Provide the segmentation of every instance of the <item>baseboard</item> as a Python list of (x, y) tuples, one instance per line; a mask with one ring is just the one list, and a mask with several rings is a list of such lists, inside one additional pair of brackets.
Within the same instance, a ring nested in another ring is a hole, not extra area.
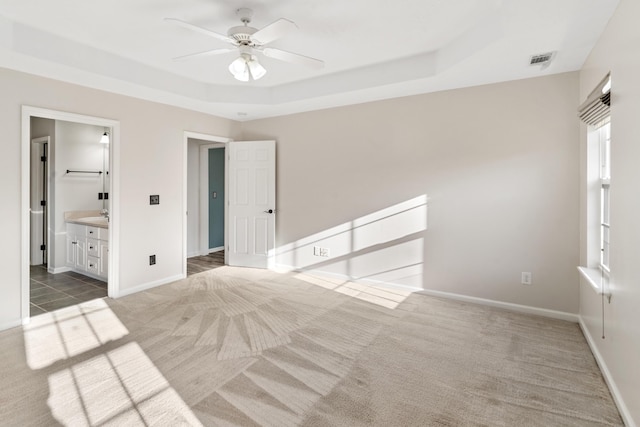
[(171, 283), (185, 278), (185, 274), (180, 274), (170, 277), (161, 279), (156, 281), (150, 282), (145, 283), (134, 287), (119, 291), (113, 298), (120, 298), (125, 296), (143, 291), (163, 285)]
[(384, 288), (395, 289), (399, 289), (412, 292), (418, 292), (424, 290), (421, 288), (413, 287), (405, 285), (369, 279), (358, 279), (341, 274), (309, 269), (311, 270), (297, 268), (287, 265), (277, 264), (272, 270), (281, 273), (295, 272), (300, 273), (307, 273), (319, 277), (324, 277), (349, 281), (355, 283), (359, 283)]
[(71, 271), (73, 270), (69, 267), (64, 266), (64, 267), (51, 268), (50, 266), (47, 270), (47, 271), (52, 274), (57, 274)]
[(462, 301), (495, 307), (521, 313), (538, 315), (540, 316), (578, 323), (579, 319), (577, 314), (523, 305), (493, 300), (475, 297), (432, 290), (422, 290), (419, 292), (427, 295)]
[(221, 247), (212, 248), (208, 249), (203, 252), (204, 251), (196, 251), (187, 253), (187, 258), (190, 258), (200, 256), (205, 256), (212, 253), (217, 252), (224, 250), (224, 246), (219, 246)]
[(594, 357), (601, 371), (624, 423), (628, 427), (636, 427), (636, 426), (615, 382), (612, 377), (610, 372), (605, 362), (596, 345), (596, 343), (585, 324), (581, 316), (579, 316), (579, 324)]
[(351, 278), (345, 275), (309, 269), (309, 270), (302, 269), (287, 265), (278, 264), (275, 270), (279, 272), (297, 272), (313, 274), (319, 276), (334, 277), (359, 283), (370, 284), (376, 286), (394, 288), (407, 290), (433, 296), (484, 305), (495, 307), (517, 312), (536, 315), (578, 323), (578, 315), (576, 314), (546, 309), (493, 300), (433, 290), (427, 290), (389, 282), (385, 282), (368, 279), (359, 279)]
[(13, 321), (0, 324), (0, 331), (2, 331), (16, 327), (23, 325), (23, 323), (22, 319), (18, 319)]

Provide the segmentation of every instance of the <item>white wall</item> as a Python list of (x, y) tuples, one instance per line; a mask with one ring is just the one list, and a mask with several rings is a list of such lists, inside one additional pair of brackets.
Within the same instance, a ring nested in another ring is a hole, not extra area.
[[(243, 139), (277, 139), (277, 262), (290, 266), (388, 282), (571, 313), (578, 311), (579, 183), (579, 151), (576, 109), (578, 101), (578, 73), (565, 74), (423, 95), (243, 123)], [(314, 245), (330, 247), (330, 258), (312, 256)], [(520, 285), (522, 271), (533, 273), (533, 286)], [(418, 198), (428, 196), (428, 220)]]
[[(636, 20), (640, 14), (640, 2), (633, 0), (622, 0), (602, 36), (586, 61), (580, 75), (580, 96), (583, 101), (602, 78), (610, 71), (612, 79), (611, 132), (611, 158), (612, 166), (611, 189), (611, 232), (610, 287), (612, 298), (610, 303), (605, 303), (604, 311), (606, 339), (602, 339), (602, 300), (586, 283), (582, 283), (580, 290), (580, 315), (587, 332), (591, 336), (593, 344), (618, 400), (628, 425), (640, 425), (640, 271), (638, 267), (638, 256), (640, 244), (640, 200), (639, 195), (640, 171), (638, 160), (640, 156), (640, 79), (640, 28)], [(581, 224), (581, 263), (587, 263), (588, 252), (587, 247), (587, 185), (581, 185), (581, 203), (583, 214)], [(586, 182), (586, 128), (582, 125), (581, 136), (582, 179)]]
[[(0, 258), (2, 262), (3, 279), (0, 283), (0, 329), (19, 323), (21, 286), (20, 252), (21, 242), (20, 223), (27, 218), (21, 211), (21, 105), (27, 105), (117, 120), (120, 122), (120, 188), (111, 189), (111, 194), (120, 193), (120, 255), (118, 259), (120, 274), (120, 289), (125, 292), (140, 286), (181, 276), (183, 256), (182, 250), (184, 213), (183, 204), (184, 130), (207, 134), (234, 137), (238, 126), (236, 122), (182, 109), (91, 89), (0, 68), (0, 118), (2, 125), (2, 155), (0, 159), (0, 192), (3, 202), (0, 206), (0, 236)], [(149, 206), (150, 194), (159, 194), (161, 205)], [(157, 265), (147, 265), (150, 254), (157, 254)]]
[(200, 218), (200, 203), (199, 199), (200, 195), (200, 151), (199, 147), (200, 145), (199, 140), (189, 139), (188, 143), (187, 186), (187, 209), (188, 213), (187, 220), (187, 256), (190, 257), (200, 255), (200, 232), (199, 228)]
[[(98, 197), (98, 193), (103, 191), (103, 179), (108, 179), (105, 173), (108, 168), (103, 167), (105, 159), (105, 149), (106, 145), (99, 142), (104, 131), (102, 127), (57, 120), (55, 124), (56, 143), (55, 148), (55, 160), (52, 164), (55, 183), (55, 190), (52, 195), (55, 202), (54, 217), (55, 247), (55, 256), (51, 261), (53, 269), (65, 267), (66, 257), (66, 225), (63, 214), (68, 211), (86, 211), (102, 209), (103, 203)], [(103, 171), (104, 174), (66, 173), (67, 169), (85, 171)]]

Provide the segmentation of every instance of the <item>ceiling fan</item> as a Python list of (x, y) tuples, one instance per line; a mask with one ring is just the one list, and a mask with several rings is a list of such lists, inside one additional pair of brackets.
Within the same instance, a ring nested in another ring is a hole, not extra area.
[(173, 60), (179, 60), (203, 56), (222, 54), (235, 51), (239, 51), (239, 57), (229, 65), (229, 70), (237, 80), (246, 82), (250, 80), (258, 80), (266, 74), (266, 70), (257, 60), (256, 52), (268, 57), (288, 62), (307, 66), (318, 69), (325, 65), (321, 60), (275, 48), (264, 46), (282, 37), (292, 30), (298, 28), (295, 23), (285, 18), (281, 18), (259, 30), (250, 26), (253, 10), (246, 8), (239, 8), (236, 13), (243, 25), (233, 27), (228, 30), (227, 35), (221, 34), (199, 26), (174, 18), (165, 18), (166, 21), (231, 44), (233, 47), (208, 50), (178, 57)]

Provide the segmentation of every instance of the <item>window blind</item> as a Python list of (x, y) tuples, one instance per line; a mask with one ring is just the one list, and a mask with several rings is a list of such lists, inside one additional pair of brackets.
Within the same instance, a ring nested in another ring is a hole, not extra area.
[(581, 104), (578, 110), (578, 115), (581, 120), (587, 124), (594, 126), (596, 125), (610, 115), (610, 75), (607, 75), (594, 90), (583, 104)]

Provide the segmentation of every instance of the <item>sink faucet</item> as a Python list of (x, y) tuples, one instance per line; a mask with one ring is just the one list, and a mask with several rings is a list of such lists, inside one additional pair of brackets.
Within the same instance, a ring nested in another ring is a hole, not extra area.
[(103, 209), (100, 211), (100, 215), (108, 219), (106, 220), (109, 221), (109, 213), (107, 209)]

